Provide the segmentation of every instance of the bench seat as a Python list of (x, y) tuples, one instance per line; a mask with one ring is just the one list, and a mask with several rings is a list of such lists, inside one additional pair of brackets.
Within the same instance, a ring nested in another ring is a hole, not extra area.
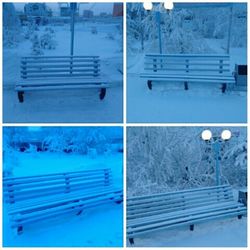
[(14, 208), (9, 210), (10, 220), (13, 228), (18, 228), (22, 227), (26, 224), (55, 216), (58, 216), (58, 213), (63, 214), (69, 212), (73, 212), (78, 214), (84, 210), (88, 208), (109, 202), (113, 202), (120, 203), (121, 201), (122, 193), (121, 189), (117, 188), (104, 188), (101, 190), (85, 194), (77, 193), (79, 194), (74, 193), (64, 196), (54, 197), (51, 199), (46, 200), (44, 199), (42, 203), (37, 201), (33, 203), (32, 202), (28, 203), (17, 204)]
[(180, 82), (184, 82), (185, 90), (189, 90), (188, 83), (203, 83), (205, 84), (210, 83), (221, 84), (222, 88), (221, 89), (224, 94), (228, 85), (234, 86), (236, 81), (234, 76), (230, 70), (230, 59), (229, 55), (215, 55), (187, 54), (146, 54), (145, 57), (144, 68), (144, 72), (140, 74), (141, 78), (147, 79), (147, 84), (149, 89), (152, 90), (152, 82), (167, 82), (171, 83)]
[(145, 196), (133, 197), (127, 200), (127, 237), (132, 245), (134, 242), (134, 237), (150, 233), (161, 230), (172, 229), (185, 226), (189, 226), (192, 231), (194, 228), (194, 224), (197, 224), (210, 221), (235, 217), (241, 218), (242, 216), (247, 214), (247, 210), (245, 205), (234, 200), (231, 187), (227, 185), (213, 187), (178, 191), (179, 192), (172, 192), (161, 194), (157, 194), (153, 196)]
[(3, 189), (4, 193), (3, 197), (7, 207), (12, 229), (16, 230), (18, 234), (22, 234), (24, 225), (50, 218), (68, 213), (73, 213), (80, 214), (88, 208), (110, 202), (118, 204), (122, 202), (123, 198), (122, 188), (114, 186), (112, 180), (112, 174), (110, 169), (100, 169), (96, 170), (90, 170), (70, 172), (51, 174), (33, 176), (6, 178), (3, 181)]

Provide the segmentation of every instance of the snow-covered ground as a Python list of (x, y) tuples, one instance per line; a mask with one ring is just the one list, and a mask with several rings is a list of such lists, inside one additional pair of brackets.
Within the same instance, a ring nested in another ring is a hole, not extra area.
[[(64, 216), (60, 216), (51, 220), (44, 220), (43, 222), (35, 223), (26, 226), (23, 235), (17, 235), (12, 231), (9, 223), (7, 214), (8, 206), (4, 203), (3, 216), (3, 245), (10, 247), (29, 247), (33, 246), (62, 247), (81, 247), (85, 246), (98, 247), (114, 247), (122, 246), (123, 238), (123, 204), (116, 204), (108, 203), (108, 204), (89, 209), (79, 216), (72, 214), (68, 214)], [(44, 153), (16, 153), (15, 156), (18, 160), (16, 162), (16, 166), (13, 170), (13, 176), (23, 176), (40, 174), (89, 169), (107, 168), (111, 168), (114, 179), (114, 185), (122, 187), (122, 169), (123, 159), (122, 154), (112, 154), (105, 156), (85, 156), (70, 154), (59, 154), (43, 152)]]
[[(19, 61), (22, 56), (30, 56), (32, 44), (29, 40), (23, 40), (18, 47), (9, 49), (4, 48), (3, 53), (3, 84), (4, 88), (3, 99), (3, 116), (4, 122), (102, 122), (122, 122), (123, 114), (122, 102), (123, 102), (122, 94), (123, 66), (122, 38), (117, 28), (118, 23), (88, 23), (77, 23), (75, 27), (75, 40), (74, 55), (99, 55), (101, 59), (101, 70), (109, 82), (114, 86), (107, 90), (107, 94), (104, 100), (100, 101), (96, 90), (45, 91), (37, 92), (29, 92), (24, 94), (24, 103), (20, 104), (18, 102), (14, 87), (20, 78), (20, 66)], [(57, 45), (55, 50), (44, 50), (44, 55), (50, 56), (69, 55), (70, 51), (70, 24), (52, 27), (55, 31), (55, 38)], [(97, 34), (91, 34), (91, 26), (97, 27)], [(40, 27), (40, 33), (46, 27)], [(114, 39), (109, 38), (110, 33)]]
[[(182, 227), (178, 229), (172, 230), (166, 230), (154, 233), (141, 237), (135, 238), (135, 247), (201, 247), (247, 247), (247, 218), (243, 217), (240, 221), (236, 218), (224, 220), (216, 222), (204, 223), (205, 224), (195, 225), (194, 231), (190, 231), (188, 227)], [(128, 242), (127, 241), (127, 246), (130, 246)]]
[[(172, 122), (217, 123), (245, 123), (247, 118), (247, 96), (246, 92), (238, 91), (227, 91), (225, 94), (221, 93), (220, 84), (204, 84), (190, 83), (188, 92), (184, 90), (183, 83), (153, 83), (153, 89), (150, 91), (147, 86), (147, 80), (139, 78), (139, 74), (143, 72), (144, 54), (138, 54), (134, 56), (128, 55), (127, 82), (127, 122), (151, 122), (156, 123), (167, 122), (174, 123)], [(234, 71), (234, 64), (247, 64), (246, 52), (246, 48), (232, 48), (230, 53), (231, 59), (231, 70)], [(211, 47), (217, 53), (222, 53), (222, 48), (219, 42), (212, 40)]]

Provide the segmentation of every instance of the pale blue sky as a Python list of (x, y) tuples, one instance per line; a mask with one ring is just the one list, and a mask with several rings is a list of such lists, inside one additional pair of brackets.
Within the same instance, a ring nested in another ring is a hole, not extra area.
[[(80, 8), (80, 14), (82, 15), (84, 9), (88, 9), (93, 10), (95, 14), (100, 14), (100, 12), (112, 13), (113, 7), (113, 3), (81, 3)], [(52, 9), (53, 12), (59, 13), (59, 4), (55, 2), (53, 4), (53, 2), (51, 3), (46, 3), (48, 7)], [(23, 10), (24, 6), (27, 3), (14, 3), (16, 10)]]

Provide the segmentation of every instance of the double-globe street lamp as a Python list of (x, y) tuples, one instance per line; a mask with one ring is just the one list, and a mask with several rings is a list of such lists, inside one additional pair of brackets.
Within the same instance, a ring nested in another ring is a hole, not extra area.
[(213, 151), (215, 156), (215, 162), (216, 180), (216, 185), (221, 185), (221, 175), (219, 155), (220, 155), (221, 144), (223, 141), (227, 141), (231, 138), (232, 134), (230, 131), (231, 130), (223, 130), (221, 134), (219, 135), (215, 135), (213, 136), (212, 132), (209, 130), (204, 130), (201, 135), (202, 139), (207, 142), (210, 142), (212, 146)]

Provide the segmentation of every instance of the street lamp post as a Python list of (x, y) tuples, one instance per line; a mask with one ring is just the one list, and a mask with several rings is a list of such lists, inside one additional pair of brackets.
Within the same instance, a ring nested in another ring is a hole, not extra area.
[(156, 11), (155, 16), (156, 14), (156, 20), (158, 28), (158, 33), (159, 47), (159, 51), (161, 55), (162, 53), (162, 45), (161, 30), (161, 15), (160, 11)]
[(215, 163), (216, 181), (216, 185), (221, 185), (221, 177), (220, 162), (219, 158), (221, 146), (222, 139), (224, 141), (228, 141), (231, 137), (231, 132), (228, 130), (224, 130), (221, 134), (220, 136), (214, 135), (216, 136), (213, 136), (211, 131), (209, 130), (204, 130), (201, 136), (204, 141), (209, 142), (211, 143), (212, 147), (215, 157)]
[(74, 32), (75, 18), (75, 14), (77, 7), (77, 3), (70, 3), (71, 17), (71, 42), (70, 51), (70, 55), (73, 56), (74, 52)]

